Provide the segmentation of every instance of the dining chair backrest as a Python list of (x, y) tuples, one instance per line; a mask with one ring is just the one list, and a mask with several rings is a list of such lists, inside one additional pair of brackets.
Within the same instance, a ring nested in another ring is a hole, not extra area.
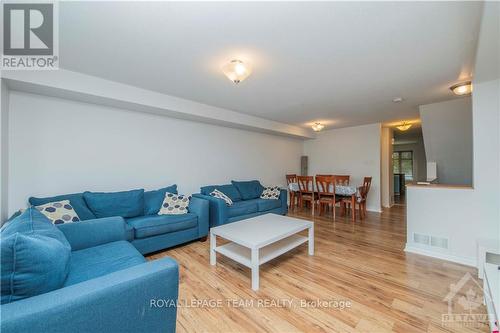
[(299, 191), (302, 193), (313, 193), (313, 176), (297, 176), (297, 180), (299, 187)]
[(317, 174), (316, 177), (333, 177), (333, 174)]
[(363, 199), (367, 199), (366, 198), (371, 186), (372, 177), (364, 177), (363, 184), (362, 188), (361, 186), (360, 194)]
[(341, 185), (349, 185), (350, 179), (350, 175), (334, 175), (336, 182), (336, 184)]
[(286, 177), (287, 185), (290, 185), (292, 183), (297, 183), (297, 175), (295, 174), (287, 174)]
[(333, 176), (325, 176), (317, 175), (315, 178), (316, 183), (316, 187), (319, 197), (323, 196), (327, 196), (331, 197), (332, 195), (335, 196), (335, 177)]

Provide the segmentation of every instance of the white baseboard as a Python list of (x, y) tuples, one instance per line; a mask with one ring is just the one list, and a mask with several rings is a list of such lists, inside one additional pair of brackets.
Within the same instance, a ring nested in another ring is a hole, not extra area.
[(404, 251), (406, 252), (418, 254), (435, 258), (449, 261), (461, 264), (468, 266), (476, 267), (476, 258), (468, 257), (457, 256), (440, 252), (434, 251), (430, 249), (423, 248), (406, 244)]
[(367, 207), (366, 210), (372, 212), (382, 213), (382, 209), (380, 208), (376, 209), (378, 208), (371, 207)]

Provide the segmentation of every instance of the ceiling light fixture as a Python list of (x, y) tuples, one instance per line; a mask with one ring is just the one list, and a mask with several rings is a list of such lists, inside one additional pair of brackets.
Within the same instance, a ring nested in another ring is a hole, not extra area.
[(237, 84), (246, 79), (251, 73), (251, 69), (249, 65), (240, 60), (234, 59), (222, 67), (223, 72), (233, 83)]
[(450, 90), (455, 94), (460, 96), (470, 94), (472, 91), (472, 86), (471, 81), (466, 81), (468, 82), (464, 82), (456, 84), (450, 87)]
[(322, 124), (318, 122), (316, 122), (312, 127), (313, 131), (318, 132), (324, 129), (325, 125)]
[(399, 125), (395, 127), (401, 131), (406, 131), (413, 126), (409, 123), (405, 121), (400, 125)]
[(401, 97), (396, 97), (391, 100), (395, 103), (399, 103), (403, 101), (403, 98)]

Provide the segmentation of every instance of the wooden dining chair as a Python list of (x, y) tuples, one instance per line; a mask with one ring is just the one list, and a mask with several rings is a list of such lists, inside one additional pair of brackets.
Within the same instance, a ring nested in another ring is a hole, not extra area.
[(335, 192), (335, 176), (327, 176), (317, 175), (315, 178), (317, 192), (318, 196), (319, 210), (320, 217), (324, 211), (331, 205), (332, 209), (333, 220), (337, 219), (336, 218), (336, 203), (340, 202), (342, 198), (336, 197)]
[(332, 177), (335, 175), (331, 174), (317, 174), (316, 177)]
[(312, 176), (297, 176), (297, 180), (299, 187), (299, 206), (301, 211), (302, 211), (304, 202), (309, 202), (311, 203), (312, 213), (314, 216), (315, 195), (313, 181), (314, 181)]
[(298, 201), (299, 193), (299, 191), (295, 191), (290, 188), (291, 183), (292, 184), (297, 184), (297, 175), (295, 174), (287, 174), (286, 177), (287, 185), (290, 201), (289, 206), (290, 210), (293, 210), (296, 205), (296, 201)]
[(350, 179), (350, 175), (334, 175), (336, 182), (337, 185), (349, 185)]
[[(354, 204), (358, 206), (353, 208), (358, 209), (358, 214), (362, 220), (366, 215), (366, 204), (367, 196), (371, 186), (372, 177), (364, 177), (363, 184), (363, 185), (358, 187), (359, 195), (356, 199)], [(343, 210), (345, 209), (349, 210), (351, 204), (351, 200), (347, 199), (344, 199), (341, 205), (343, 205)]]
[(359, 187), (360, 198), (356, 201), (359, 207), (359, 214), (362, 219), (366, 216), (366, 204), (367, 196), (371, 186), (372, 178), (373, 177), (364, 177), (363, 184), (363, 186)]

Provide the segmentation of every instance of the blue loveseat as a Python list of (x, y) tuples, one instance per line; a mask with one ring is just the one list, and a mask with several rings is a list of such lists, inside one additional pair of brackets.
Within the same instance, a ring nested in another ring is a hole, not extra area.
[[(30, 208), (3, 226), (1, 233), (1, 297), (1, 333), (33, 332), (58, 333), (65, 332), (175, 332), (176, 322), (176, 304), (178, 296), (178, 265), (172, 258), (165, 258), (148, 262), (126, 238), (126, 226), (122, 217), (114, 217), (90, 220), (84, 222), (55, 225), (36, 209)], [(158, 306), (157, 300), (162, 300), (169, 306)]]
[(75, 211), (82, 221), (117, 216), (124, 217), (126, 224), (126, 239), (132, 243), (143, 255), (197, 239), (205, 239), (208, 233), (209, 215), (209, 206), (206, 201), (195, 198), (191, 198), (187, 214), (177, 215), (158, 215), (166, 192), (177, 194), (177, 186), (173, 185), (158, 190), (150, 191), (144, 191), (143, 189), (120, 192), (104, 193), (88, 192), (62, 195), (41, 198), (29, 197), (29, 204), (36, 206), (43, 205), (53, 201), (69, 200)]
[[(250, 181), (234, 181), (230, 184), (222, 185), (213, 185), (205, 186), (200, 188), (200, 193), (194, 194), (193, 197), (203, 199), (208, 201), (210, 206), (210, 227), (213, 227), (269, 213), (285, 215), (287, 212), (287, 190), (281, 188), (279, 199), (261, 199), (260, 196), (265, 188), (256, 180)], [(215, 189), (221, 191), (233, 201), (233, 205), (229, 206), (221, 199), (209, 195)]]

